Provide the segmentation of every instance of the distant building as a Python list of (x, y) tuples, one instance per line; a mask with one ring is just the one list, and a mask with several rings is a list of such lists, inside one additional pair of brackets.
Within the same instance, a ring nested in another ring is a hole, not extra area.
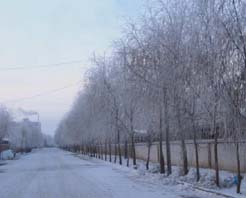
[(19, 122), (14, 121), (12, 122), (11, 123), (8, 132), (8, 137), (10, 141), (10, 145), (13, 145), (18, 148), (19, 147), (25, 148), (26, 147), (34, 147), (34, 143), (36, 147), (37, 142), (40, 138), (41, 132), (41, 123), (39, 122), (34, 122), (29, 120), (29, 119), (26, 118)]
[[(148, 130), (139, 130), (135, 129), (134, 132), (134, 138), (135, 142), (146, 142), (149, 137), (149, 135), (147, 131)], [(157, 133), (153, 131), (151, 134), (152, 136), (152, 141), (157, 141), (158, 139), (158, 135)]]

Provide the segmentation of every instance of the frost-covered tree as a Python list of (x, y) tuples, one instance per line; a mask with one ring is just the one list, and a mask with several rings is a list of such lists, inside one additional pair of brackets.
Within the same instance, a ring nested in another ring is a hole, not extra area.
[[(134, 165), (136, 164), (135, 143), (135, 135), (138, 130), (147, 132), (147, 146), (149, 151), (154, 137), (158, 141), (159, 151), (160, 173), (172, 174), (170, 141), (179, 140), (183, 174), (187, 174), (189, 170), (186, 146), (186, 139), (192, 139), (194, 144), (197, 181), (200, 179), (199, 150), (198, 140), (202, 138), (213, 139), (213, 146), (216, 183), (219, 187), (219, 162), (218, 144), (221, 138), (235, 141), (239, 183), (237, 192), (240, 192), (241, 177), (239, 151), (239, 140), (245, 136), (242, 129), (244, 120), (246, 117), (245, 108), (246, 28), (246, 3), (241, 0), (174, 0), (170, 1), (162, 0), (151, 0), (144, 15), (135, 23), (128, 23), (124, 28), (124, 34), (113, 45), (111, 54), (93, 57), (92, 66), (86, 74), (86, 84), (78, 96), (71, 110), (64, 118), (57, 129), (55, 138), (57, 143), (62, 146), (69, 146), (79, 144), (85, 152), (95, 155), (109, 154), (111, 162), (111, 154), (114, 153), (114, 162), (119, 155), (119, 163), (122, 164), (122, 149), (125, 144), (125, 155), (128, 159), (130, 150)], [(163, 150), (163, 142), (165, 142), (165, 154)], [(127, 148), (130, 141), (131, 149)], [(201, 132), (204, 127), (207, 131)], [(164, 169), (167, 164), (167, 171)]]
[(1, 142), (2, 138), (6, 137), (8, 134), (7, 135), (9, 127), (9, 126), (12, 119), (11, 120), (11, 116), (9, 112), (6, 108), (7, 107), (5, 107), (1, 105), (0, 108), (0, 140)]

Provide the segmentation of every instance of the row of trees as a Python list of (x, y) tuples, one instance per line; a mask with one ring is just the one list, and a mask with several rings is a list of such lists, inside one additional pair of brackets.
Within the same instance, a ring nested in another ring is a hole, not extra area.
[[(138, 130), (145, 130), (149, 146), (154, 136), (158, 136), (159, 146), (160, 172), (169, 175), (172, 171), (171, 163), (170, 140), (174, 139), (180, 141), (182, 153), (181, 157), (183, 164), (182, 168), (184, 175), (188, 173), (188, 164), (185, 140), (192, 138), (194, 142), (197, 174), (197, 182), (200, 178), (198, 148), (197, 139), (201, 137), (201, 128), (206, 129), (207, 137), (214, 139), (214, 158), (216, 174), (216, 183), (219, 187), (219, 171), (218, 138), (226, 138), (235, 141), (238, 172), (238, 185), (237, 192), (240, 192), (241, 177), (238, 139), (245, 137), (244, 130), (246, 113), (245, 108), (246, 58), (246, 3), (241, 0), (174, 0), (170, 1), (160, 0), (153, 0), (146, 8), (146, 12), (136, 24), (129, 23), (125, 26), (122, 38), (115, 42), (111, 55), (97, 56), (93, 57), (93, 65), (87, 74), (84, 88), (80, 93), (71, 110), (60, 123), (55, 136), (57, 143), (62, 146), (75, 144), (93, 147), (97, 145), (104, 145), (111, 152), (112, 145), (121, 165), (122, 152), (121, 148), (123, 143), (131, 145), (133, 164), (136, 164), (134, 136)], [(162, 147), (165, 140), (165, 159)]]
[(9, 110), (5, 107), (4, 106), (0, 106), (0, 144), (2, 139), (8, 139), (10, 143), (11, 148), (16, 149), (16, 151), (26, 151), (32, 149), (30, 148), (40, 147), (44, 146), (44, 143), (49, 137), (43, 135), (41, 131), (41, 126), (39, 122), (32, 122), (27, 119), (22, 120), (24, 121), (18, 122), (14, 121)]

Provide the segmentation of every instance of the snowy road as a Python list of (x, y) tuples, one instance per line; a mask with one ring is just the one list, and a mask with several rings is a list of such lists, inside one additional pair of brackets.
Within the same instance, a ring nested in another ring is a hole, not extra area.
[(103, 162), (87, 159), (81, 159), (68, 152), (53, 148), (54, 149), (47, 149), (37, 150), (25, 156), (23, 156), (18, 160), (9, 161), (6, 165), (0, 167), (0, 198), (99, 198), (113, 198), (111, 197), (120, 198), (166, 198), (193, 198), (208, 197), (208, 195), (194, 192), (191, 193), (180, 188), (174, 189), (174, 187), (160, 187), (135, 180), (123, 171)]

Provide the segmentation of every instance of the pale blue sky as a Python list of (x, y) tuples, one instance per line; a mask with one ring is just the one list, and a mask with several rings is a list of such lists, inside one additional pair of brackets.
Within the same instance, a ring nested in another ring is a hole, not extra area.
[[(121, 31), (121, 26), (124, 22), (124, 18), (132, 17), (136, 18), (141, 12), (144, 0), (39, 0), (0, 0), (0, 102), (5, 102), (10, 108), (17, 108), (21, 107), (28, 110), (34, 110), (39, 111), (43, 127), (43, 132), (52, 134), (58, 122), (69, 109), (78, 91), (82, 84), (71, 87), (59, 92), (40, 97), (33, 98), (28, 100), (17, 100), (20, 98), (31, 96), (76, 83), (82, 78), (82, 74), (86, 66), (88, 66), (90, 56), (94, 51), (100, 53), (109, 50), (112, 41), (120, 37)], [(82, 63), (78, 63), (59, 67), (54, 67), (47, 69), (31, 69), (3, 71), (2, 68), (21, 66), (31, 66), (42, 65), (73, 60), (82, 60)]]

